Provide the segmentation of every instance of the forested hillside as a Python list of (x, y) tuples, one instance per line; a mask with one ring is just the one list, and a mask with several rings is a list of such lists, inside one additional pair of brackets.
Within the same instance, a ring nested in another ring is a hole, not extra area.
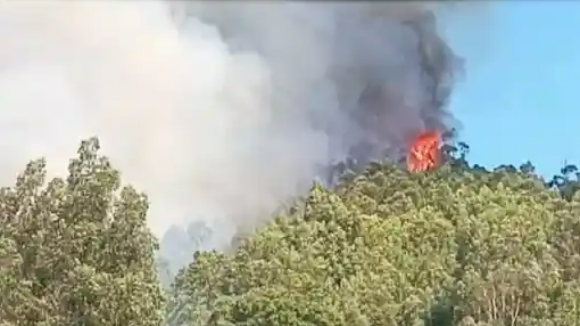
[(122, 187), (118, 172), (98, 152), (97, 140), (84, 141), (66, 179), (45, 182), (44, 161), (32, 162), (12, 187), (0, 192), (0, 326), (118, 325), (123, 326), (160, 325), (321, 326), (419, 326), (505, 326), (576, 326), (580, 317), (580, 196), (574, 194), (577, 184), (574, 166), (565, 167), (555, 179), (545, 181), (535, 175), (531, 163), (517, 169), (507, 165), (492, 171), (469, 166), (461, 153), (435, 171), (412, 174), (394, 165), (373, 163), (361, 173), (346, 173), (336, 187), (328, 190), (317, 184), (285, 214), (276, 217), (228, 254), (213, 252), (195, 253), (195, 262), (179, 272), (171, 292), (164, 297), (155, 270), (154, 256), (157, 245), (145, 224), (148, 199), (130, 187)]

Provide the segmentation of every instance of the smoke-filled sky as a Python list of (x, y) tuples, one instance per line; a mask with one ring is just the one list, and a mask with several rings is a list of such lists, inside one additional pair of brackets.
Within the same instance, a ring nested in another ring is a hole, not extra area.
[(0, 6), (0, 126), (3, 166), (0, 182), (8, 183), (30, 158), (46, 156), (51, 174), (62, 174), (80, 139), (98, 135), (105, 153), (122, 172), (125, 180), (144, 190), (151, 198), (150, 225), (158, 235), (170, 225), (188, 219), (205, 219), (216, 229), (252, 228), (286, 200), (303, 192), (326, 166), (349, 157), (363, 162), (383, 156), (396, 161), (412, 136), (425, 129), (448, 131), (457, 124), (445, 105), (463, 64), (438, 33), (433, 7), (445, 13), (449, 21), (474, 11), (445, 5), (414, 3), (302, 3), (288, 1), (219, 3), (215, 2), (107, 1), (79, 2), (61, 1), (1, 1)]
[(459, 84), (450, 107), (464, 126), (461, 135), (471, 146), (471, 160), (490, 167), (508, 162), (518, 164), (531, 159), (541, 174), (549, 176), (557, 172), (564, 162), (580, 163), (580, 148), (576, 143), (580, 133), (578, 126), (580, 119), (580, 98), (578, 88), (578, 81), (580, 77), (580, 40), (577, 35), (580, 28), (580, 3), (572, 1), (502, 1), (494, 4), (488, 8), (490, 21), (488, 38), (484, 43), (493, 40), (491, 50), (481, 54), (481, 39), (469, 38), (451, 25), (446, 31), (458, 53), (468, 58), (466, 65), (467, 75), (466, 82)]
[[(532, 76), (523, 68), (508, 69), (506, 52), (520, 65), (527, 63), (524, 57), (543, 56), (522, 50), (541, 37), (559, 44), (543, 46), (552, 49), (566, 47), (573, 37), (557, 42), (549, 30), (555, 22), (541, 29), (519, 14), (533, 9), (480, 5), (476, 8), (414, 3), (371, 3), (331, 4), (273, 2), (224, 4), (203, 2), (99, 1), (86, 2), (52, 1), (0, 2), (0, 147), (4, 153), (0, 183), (7, 184), (29, 159), (45, 155), (52, 173), (61, 174), (81, 139), (97, 134), (105, 152), (122, 172), (124, 179), (147, 192), (151, 199), (150, 225), (159, 236), (169, 225), (202, 218), (225, 236), (236, 228), (252, 226), (288, 198), (302, 192), (326, 165), (350, 156), (363, 161), (386, 155), (395, 160), (411, 135), (422, 129), (460, 127), (460, 137), (473, 144), (475, 160), (482, 159), (482, 152), (500, 153), (496, 137), (512, 142), (523, 118), (508, 123), (506, 117), (514, 106), (530, 117), (540, 113), (513, 104), (535, 99), (527, 93), (516, 95), (520, 85), (548, 77), (552, 62), (532, 63), (533, 67), (548, 67)], [(530, 34), (517, 36), (519, 55), (506, 50), (506, 34), (519, 28)], [(445, 105), (458, 74), (466, 77), (451, 107), (456, 116)], [(435, 28), (438, 19), (461, 58), (455, 56)], [(429, 13), (433, 6), (441, 13), (435, 21)], [(547, 20), (545, 13), (534, 18)], [(481, 162), (495, 162), (487, 157)]]

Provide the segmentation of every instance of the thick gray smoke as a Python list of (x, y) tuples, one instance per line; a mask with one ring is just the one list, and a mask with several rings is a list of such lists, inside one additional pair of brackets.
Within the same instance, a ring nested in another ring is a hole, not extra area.
[(430, 6), (416, 3), (330, 4), (279, 2), (249, 3), (130, 1), (0, 1), (0, 145), (3, 155), (2, 183), (10, 183), (28, 160), (45, 155), (53, 172), (62, 175), (81, 138), (99, 135), (105, 152), (123, 173), (124, 179), (147, 192), (151, 199), (150, 226), (160, 236), (170, 225), (205, 219), (226, 244), (236, 228), (255, 226), (257, 221), (268, 216), (281, 202), (303, 191), (320, 172), (319, 167), (350, 157), (363, 161), (386, 156), (397, 159), (409, 136), (424, 128), (448, 130), (452, 119), (444, 107), (452, 85), (458, 61), (438, 35)]

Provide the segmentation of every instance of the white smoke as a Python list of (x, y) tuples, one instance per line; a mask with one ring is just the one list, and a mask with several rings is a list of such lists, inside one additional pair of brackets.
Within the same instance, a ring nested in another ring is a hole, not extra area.
[(150, 226), (158, 236), (172, 224), (187, 219), (223, 219), (234, 225), (245, 223), (236, 219), (254, 218), (274, 208), (279, 200), (294, 193), (300, 182), (313, 178), (313, 163), (326, 161), (325, 137), (307, 130), (297, 130), (289, 122), (287, 131), (272, 122), (272, 88), (270, 70), (255, 53), (232, 53), (215, 29), (190, 16), (186, 26), (177, 27), (166, 4), (158, 1), (136, 2), (108, 1), (34, 1), (18, 2), (0, 1), (0, 144), (3, 154), (3, 167), (0, 177), (2, 184), (10, 184), (27, 161), (43, 156), (47, 158), (52, 173), (63, 175), (69, 158), (73, 156), (80, 140), (93, 135), (99, 136), (105, 152), (122, 172), (125, 180), (146, 191), (151, 199)]
[[(122, 172), (124, 180), (145, 191), (151, 199), (150, 227), (159, 236), (171, 225), (203, 219), (223, 236), (225, 242), (235, 228), (254, 225), (286, 199), (303, 191), (316, 175), (318, 165), (343, 158), (355, 143), (363, 141), (377, 147), (401, 142), (401, 135), (426, 126), (441, 127), (445, 111), (432, 103), (431, 81), (425, 81), (425, 73), (421, 70), (417, 34), (399, 23), (425, 12), (426, 4), (324, 4), (283, 2), (245, 3), (133, 1), (0, 1), (0, 145), (3, 155), (0, 183), (10, 184), (29, 159), (46, 156), (52, 173), (62, 175), (80, 140), (95, 135), (99, 137), (105, 153)], [(374, 85), (375, 95), (361, 121), (352, 122), (349, 113), (361, 111), (359, 102), (368, 85)], [(441, 58), (444, 54), (433, 52), (442, 70), (453, 70)]]

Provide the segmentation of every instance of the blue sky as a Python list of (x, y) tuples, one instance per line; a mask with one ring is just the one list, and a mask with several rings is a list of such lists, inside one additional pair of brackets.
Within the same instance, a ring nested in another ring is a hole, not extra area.
[(557, 172), (565, 161), (580, 164), (580, 142), (575, 141), (580, 137), (580, 10), (580, 2), (570, 1), (508, 1), (481, 6), (481, 13), (467, 15), (473, 22), (455, 22), (443, 27), (457, 53), (466, 59), (466, 74), (457, 87), (450, 108), (461, 123), (460, 137), (471, 146), (471, 161), (490, 167), (505, 163), (519, 164), (529, 159), (535, 164), (541, 174), (550, 175)]

